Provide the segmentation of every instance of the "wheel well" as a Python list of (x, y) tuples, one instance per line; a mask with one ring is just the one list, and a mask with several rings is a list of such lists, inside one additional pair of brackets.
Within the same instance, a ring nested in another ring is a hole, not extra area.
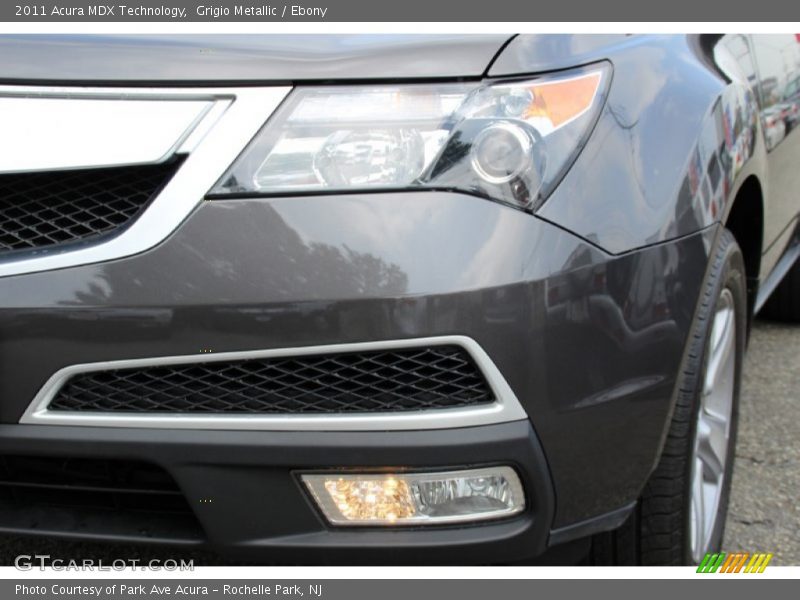
[(758, 290), (763, 239), (763, 198), (760, 184), (756, 176), (750, 176), (745, 181), (737, 193), (725, 224), (734, 236), (743, 254), (747, 281), (749, 316), (752, 315)]

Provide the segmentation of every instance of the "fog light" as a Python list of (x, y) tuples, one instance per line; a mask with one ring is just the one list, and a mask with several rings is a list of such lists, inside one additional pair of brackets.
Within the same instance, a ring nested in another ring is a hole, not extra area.
[(419, 473), (330, 473), (302, 475), (302, 479), (327, 519), (334, 525), (417, 525), (474, 521), (500, 518), (516, 514), (524, 510), (525, 504), (521, 482), (512, 468), (503, 466), (459, 471)]

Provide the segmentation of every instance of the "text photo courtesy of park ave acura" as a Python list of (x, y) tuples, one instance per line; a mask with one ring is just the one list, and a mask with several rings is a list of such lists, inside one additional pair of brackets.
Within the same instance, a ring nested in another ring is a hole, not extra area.
[(651, 34), (438, 33), (336, 34), (78, 33), (0, 34), (0, 562), (20, 573), (137, 569), (180, 572), (207, 565), (550, 565), (691, 566), (692, 575), (763, 574), (773, 567), (798, 564), (800, 271), (800, 33)]
[(104, 598), (117, 596), (122, 597), (193, 597), (209, 595), (212, 593), (236, 597), (277, 597), (286, 599), (308, 597), (315, 599), (323, 596), (325, 590), (321, 584), (311, 584), (307, 585), (274, 583), (233, 584), (225, 583), (214, 584), (210, 586), (187, 583), (109, 583), (94, 584), (55, 583), (35, 584), (15, 584), (14, 589), (15, 597), (41, 597)]

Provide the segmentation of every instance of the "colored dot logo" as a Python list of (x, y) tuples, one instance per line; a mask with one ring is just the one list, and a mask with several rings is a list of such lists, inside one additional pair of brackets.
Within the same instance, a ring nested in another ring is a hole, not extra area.
[(763, 573), (773, 556), (773, 553), (755, 553), (751, 554), (746, 552), (726, 553), (722, 552), (720, 553), (707, 553), (697, 569), (696, 573)]

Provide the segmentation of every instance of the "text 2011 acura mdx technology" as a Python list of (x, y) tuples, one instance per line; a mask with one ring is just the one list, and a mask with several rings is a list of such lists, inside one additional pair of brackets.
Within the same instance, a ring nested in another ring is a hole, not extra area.
[(774, 317), (800, 320), (800, 238), (800, 134), (780, 115), (800, 69), (800, 45), (794, 36), (445, 36), (3, 36), (0, 49), (0, 531), (84, 539), (161, 542), (211, 548), (250, 560), (302, 562), (507, 562), (561, 559), (640, 564), (692, 563), (720, 546), (731, 479), (743, 354), (751, 319), (762, 307)]

